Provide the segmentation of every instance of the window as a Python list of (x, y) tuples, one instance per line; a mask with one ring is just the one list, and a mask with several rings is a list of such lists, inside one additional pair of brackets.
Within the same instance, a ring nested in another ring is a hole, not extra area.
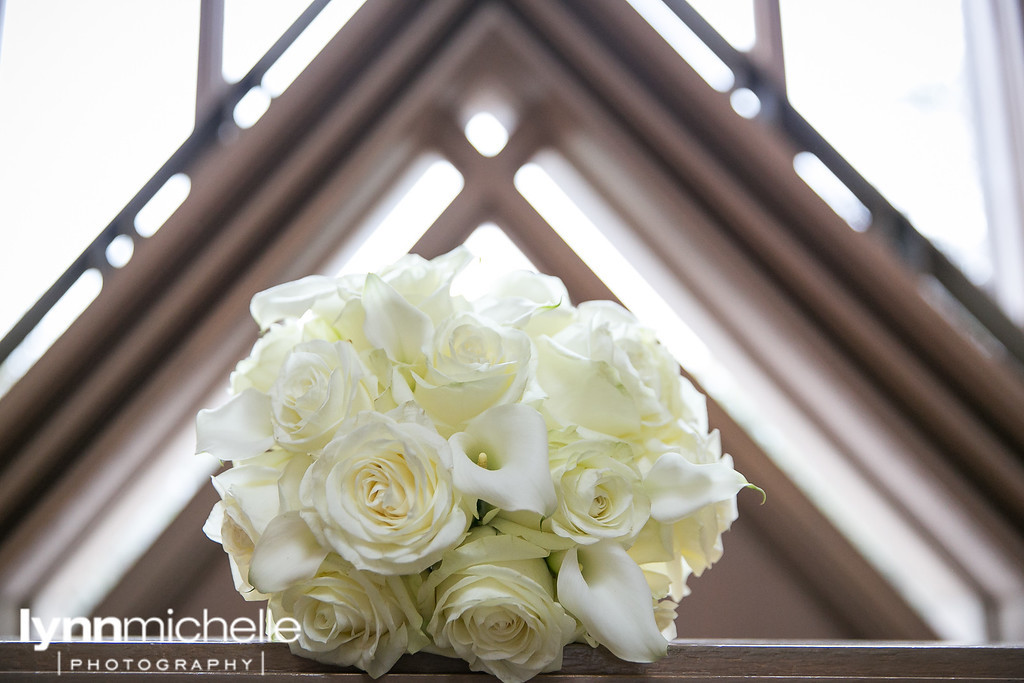
[[(146, 5), (103, 3), (89, 6), (65, 1), (57, 6), (17, 0), (5, 3), (0, 48), (0, 97), (6, 104), (0, 112), (0, 216), (5, 246), (0, 255), (0, 267), (6, 294), (0, 300), (0, 330), (5, 336), (27, 309), (54, 283), (191, 132), (194, 122), (199, 1), (153, 3)], [(88, 293), (69, 293), (61, 306), (21, 352), (0, 368), (0, 396), (36, 360), (91, 299)], [(73, 277), (68, 285), (80, 280), (75, 291), (98, 292), (103, 276), (94, 269), (85, 278)], [(111, 256), (112, 263), (122, 264), (132, 253), (128, 235)]]
[[(1014, 356), (1024, 360), (1024, 346), (1017, 328), (1024, 319), (1024, 237), (1020, 228), (1020, 176), (1016, 140), (1021, 138), (1015, 114), (1024, 86), (1019, 57), (1023, 37), (1019, 9), (1014, 3), (972, 2), (829, 3), (826, 7), (794, 0), (712, 3), (677, 0), (629, 0), (710, 85), (730, 95), (735, 111), (773, 127), (796, 144), (794, 163), (800, 176), (855, 229), (876, 232), (924, 276), (926, 293), (972, 334), (984, 327)], [(988, 296), (976, 293), (970, 281), (986, 290)], [(862, 49), (867, 45), (886, 45), (885, 49)], [(981, 333), (979, 343), (992, 343)]]

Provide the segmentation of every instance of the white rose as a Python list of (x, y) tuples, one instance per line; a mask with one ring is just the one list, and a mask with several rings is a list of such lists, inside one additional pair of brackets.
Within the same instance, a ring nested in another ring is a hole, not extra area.
[(256, 540), (258, 536), (232, 499), (216, 502), (203, 528), (207, 537), (223, 546), (224, 551), (228, 554), (230, 567), (235, 588), (246, 600), (266, 600), (268, 596), (256, 590), (248, 581), (248, 572)]
[(677, 603), (691, 592), (686, 583), (691, 573), (689, 567), (674, 549), (671, 527), (651, 519), (634, 541), (627, 553), (643, 570), (655, 599), (669, 598)]
[(230, 376), (231, 393), (237, 394), (249, 388), (254, 388), (263, 393), (269, 393), (278, 376), (285, 359), (295, 346), (303, 342), (318, 339), (332, 342), (340, 339), (339, 335), (329, 324), (319, 317), (312, 317), (304, 321), (289, 320), (283, 323), (276, 323), (270, 326), (255, 343), (248, 357), (239, 362)]
[(253, 388), (263, 393), (268, 393), (275, 382), (285, 358), (297, 344), (302, 342), (302, 330), (300, 325), (290, 322), (274, 324), (256, 341), (248, 357), (238, 362), (229, 379), (232, 394), (238, 394), (249, 388)]
[(655, 621), (663, 636), (669, 641), (674, 640), (677, 636), (675, 621), (677, 617), (677, 613), (678, 603), (669, 598), (664, 598), (655, 601), (654, 610)]
[(699, 576), (723, 555), (722, 534), (727, 531), (738, 516), (735, 497), (707, 505), (679, 521), (672, 523), (661, 523), (651, 518), (628, 553), (643, 569), (650, 585), (653, 595), (676, 603), (691, 592), (686, 584), (690, 574)]
[(447, 442), (430, 426), (416, 422), (399, 422), (387, 415), (367, 412), (339, 431), (339, 436), (325, 447), (321, 456), (306, 470), (300, 485), (301, 515), (321, 544), (332, 549), (358, 568), (385, 574), (407, 574), (421, 571), (438, 561), (445, 552), (460, 542), (469, 526), (471, 516), (467, 508), (476, 501), (463, 498), (452, 483), (450, 450)]
[(459, 431), (469, 420), (495, 405), (518, 402), (531, 375), (532, 354), (530, 338), (520, 330), (492, 325), (470, 314), (462, 314), (448, 319), (436, 329), (423, 376), (415, 375), (414, 398), (435, 421), (447, 426), (453, 431)]
[(563, 447), (551, 455), (552, 473), (558, 498), (558, 507), (548, 521), (553, 532), (582, 544), (591, 544), (603, 539), (629, 540), (639, 532), (649, 518), (650, 506), (640, 474), (632, 465), (633, 452), (631, 447), (623, 442), (606, 440), (581, 440)]
[(275, 452), (248, 461), (246, 465), (231, 468), (213, 478), (213, 484), (221, 499), (214, 506), (203, 528), (207, 536), (216, 542), (221, 543), (230, 560), (230, 565), (236, 589), (247, 600), (265, 600), (267, 596), (253, 587), (249, 580), (249, 569), (255, 545), (271, 520), (279, 511), (279, 491), (278, 484), (287, 461), (286, 456), (280, 452)]
[(699, 424), (700, 418), (695, 414), (694, 396), (684, 392), (678, 364), (649, 330), (639, 325), (631, 313), (611, 302), (586, 302), (579, 306), (577, 320), (552, 337), (541, 337), (537, 342), (539, 358), (537, 379), (549, 398), (544, 405), (551, 418), (561, 425), (577, 425), (622, 439), (655, 437), (667, 442), (679, 438), (683, 430), (681, 424)]
[(472, 670), (489, 672), (506, 683), (520, 683), (540, 673), (561, 668), (563, 647), (575, 637), (576, 623), (554, 599), (553, 580), (544, 558), (547, 552), (521, 539), (510, 536), (496, 536), (488, 527), (478, 527), (466, 544), (448, 554), (440, 567), (431, 574), (420, 591), (421, 603), (431, 616), (426, 630), (442, 653), (457, 656), (468, 662)]
[(671, 532), (675, 549), (695, 575), (699, 576), (714, 563), (720, 559), (723, 553), (722, 534), (729, 529), (738, 516), (738, 511), (735, 496), (726, 500), (707, 505), (683, 519), (671, 525)]
[(380, 271), (379, 276), (407, 301), (425, 314), (436, 324), (464, 307), (466, 303), (452, 297), (450, 292), (452, 282), (456, 275), (466, 267), (474, 256), (464, 247), (460, 247), (448, 253), (427, 261), (416, 254), (407, 254), (392, 265)]
[(654, 605), (654, 616), (656, 625), (666, 639), (670, 641), (677, 637), (675, 625), (678, 603), (681, 598), (690, 592), (685, 583), (688, 573), (680, 576), (679, 569), (687, 566), (678, 557), (670, 558), (665, 561), (643, 563), (638, 557), (646, 554), (634, 552), (638, 545), (643, 545), (639, 539), (626, 553), (640, 566), (650, 588)]
[(373, 399), (369, 382), (375, 383), (363, 366), (351, 343), (315, 340), (297, 345), (285, 359), (277, 379), (270, 391), (271, 418), (275, 440), (286, 449), (298, 452), (315, 452), (324, 446), (334, 435), (339, 424), (359, 411), (373, 409)]
[(698, 425), (706, 421), (706, 407), (701, 393), (682, 395), (682, 385), (693, 386), (681, 376), (679, 363), (658, 340), (653, 331), (641, 324), (630, 311), (611, 301), (593, 301), (582, 304), (579, 309), (581, 321), (593, 329), (606, 328), (611, 334), (617, 348), (625, 352), (629, 370), (650, 393), (657, 398), (661, 408), (673, 419), (681, 419), (688, 424)]
[(269, 604), (272, 625), (283, 618), (293, 618), (301, 626), (296, 639), (288, 643), (293, 653), (326, 663), (343, 666), (357, 666), (375, 678), (387, 672), (404, 653), (417, 651), (427, 643), (420, 629), (422, 619), (416, 610), (405, 584), (400, 577), (387, 577), (357, 570), (333, 555), (327, 558), (315, 576), (274, 595)]

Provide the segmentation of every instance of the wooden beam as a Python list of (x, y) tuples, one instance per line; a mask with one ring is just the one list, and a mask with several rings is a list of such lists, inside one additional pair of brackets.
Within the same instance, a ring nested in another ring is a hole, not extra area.
[[(576, 644), (566, 647), (561, 670), (537, 676), (537, 681), (605, 681), (609, 683), (642, 680), (700, 680), (811, 681), (872, 680), (1019, 681), (1024, 668), (1024, 649), (1019, 646), (951, 646), (914, 643), (831, 643), (674, 641), (664, 659), (647, 665), (620, 661), (603, 649)], [(0, 644), (0, 681), (64, 681), (95, 680), (96, 670), (138, 674), (140, 665), (150, 668), (165, 667), (170, 671), (159, 676), (161, 681), (237, 681), (260, 675), (259, 681), (366, 680), (365, 674), (354, 668), (334, 667), (292, 655), (284, 643), (170, 643), (148, 642), (90, 643), (60, 643), (38, 653), (30, 643), (4, 642)], [(440, 679), (477, 682), (494, 681), (492, 677), (470, 671), (464, 661), (427, 654), (415, 654), (398, 660), (387, 681), (423, 683)], [(233, 662), (234, 671), (224, 671), (226, 662)], [(180, 671), (195, 666), (196, 672)], [(58, 655), (62, 672), (58, 678)]]

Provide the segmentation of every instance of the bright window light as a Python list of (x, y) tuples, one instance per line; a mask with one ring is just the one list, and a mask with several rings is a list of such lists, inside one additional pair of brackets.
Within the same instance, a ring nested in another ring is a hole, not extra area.
[(0, 396), (6, 393), (14, 383), (18, 381), (69, 327), (98, 295), (102, 287), (103, 277), (97, 269), (88, 269), (79, 278), (44, 316), (39, 323), (11, 353), (0, 366)]
[[(434, 155), (422, 158), (399, 183), (393, 192), (385, 199), (360, 231), (367, 236), (350, 257), (343, 252), (339, 258), (342, 264), (341, 273), (372, 272), (389, 265), (408, 252), (443, 212), (463, 188), (463, 177), (451, 163)], [(327, 272), (337, 271), (336, 262), (327, 267)]]
[[(981, 283), (991, 272), (986, 212), (975, 142), (967, 69), (972, 57), (965, 45), (962, 0), (829, 0), (784, 0), (780, 2), (788, 97), (795, 108), (923, 234), (945, 249), (967, 274)], [(886, 50), (864, 49), (869, 45), (886, 45)]]
[(854, 229), (860, 231), (866, 230), (871, 224), (871, 213), (867, 208), (839, 178), (815, 155), (809, 152), (800, 152), (794, 158), (794, 168), (799, 176), (813, 190), (842, 218)]
[(755, 42), (754, 0), (687, 0), (691, 6), (737, 49), (743, 51), (751, 50)]
[(5, 294), (0, 298), (0, 334), (4, 334), (76, 259), (190, 134), (194, 126), (200, 0), (145, 2), (52, 3), (14, 0), (3, 3), (0, 48), (0, 187), (0, 280)]
[(116, 268), (123, 268), (130, 260), (134, 251), (134, 240), (128, 235), (121, 234), (115, 237), (106, 248), (105, 255), (109, 264)]
[(186, 199), (190, 193), (191, 183), (189, 176), (183, 173), (179, 173), (170, 177), (167, 181), (139, 211), (134, 220), (135, 231), (142, 237), (147, 238), (155, 234)]
[(499, 278), (507, 273), (522, 270), (538, 272), (537, 268), (521, 251), (501, 228), (492, 223), (485, 223), (477, 228), (464, 242), (464, 246), (477, 257), (454, 281), (452, 287), (452, 294), (465, 296), (473, 300), (480, 292), (485, 291)]
[(730, 102), (734, 110), (739, 114), (745, 118), (751, 119), (757, 116), (761, 110), (761, 103), (759, 98), (754, 92), (747, 88), (739, 88), (732, 92), (730, 96)]
[(224, 79), (230, 83), (238, 82), (244, 76), (309, 5), (309, 0), (224, 0), (224, 22), (222, 71)]
[[(271, 47), (309, 5), (309, 0), (226, 0), (224, 41), (223, 76), (230, 84), (239, 81)], [(363, 4), (365, 0), (334, 0), (328, 3), (264, 75), (262, 85), (274, 98), (281, 94)]]
[(678, 16), (660, 0), (627, 0), (633, 7), (662, 37), (707, 83), (720, 92), (728, 92), (736, 81), (731, 69), (709, 48), (692, 31)]
[(538, 271), (536, 267), (523, 253), (501, 228), (493, 223), (485, 223), (478, 227), (465, 241), (465, 246), (475, 255), (485, 262), (490, 263), (501, 264), (496, 268), (504, 273), (517, 270)]
[(466, 124), (464, 131), (467, 139), (480, 154), (486, 157), (495, 157), (506, 145), (509, 138), (509, 132), (499, 120), (491, 113), (484, 110), (473, 115)]
[(257, 86), (250, 89), (238, 102), (233, 111), (233, 120), (240, 129), (247, 129), (253, 126), (268, 110), (272, 99), (271, 94), (261, 86)]
[(274, 97), (280, 95), (321, 51), (363, 4), (366, 0), (334, 0), (326, 6), (265, 74), (261, 84)]

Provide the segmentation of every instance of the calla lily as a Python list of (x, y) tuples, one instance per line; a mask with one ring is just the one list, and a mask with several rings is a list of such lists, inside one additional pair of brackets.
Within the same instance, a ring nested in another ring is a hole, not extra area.
[(364, 327), (366, 338), (373, 346), (384, 349), (390, 358), (401, 363), (413, 364), (421, 357), (433, 334), (433, 326), (428, 316), (411, 304), (393, 288), (376, 275), (367, 275), (363, 295), (363, 303), (366, 317)]
[(675, 523), (707, 505), (732, 498), (748, 483), (742, 475), (733, 469), (731, 459), (724, 458), (716, 462), (704, 464), (691, 463), (678, 452), (666, 452), (659, 457), (645, 478), (644, 486), (651, 502), (651, 515), (655, 520), (664, 524)]
[(453, 454), (453, 482), (463, 494), (473, 496), (499, 508), (510, 511), (531, 511), (545, 516), (554, 511), (557, 501), (548, 463), (547, 429), (543, 417), (534, 409), (523, 404), (507, 404), (491, 408), (469, 422), (465, 431), (453, 435), (449, 441)]
[(254, 389), (247, 389), (216, 409), (207, 409), (199, 412), (196, 419), (197, 441), (197, 453), (208, 453), (222, 461), (235, 461), (244, 460), (264, 453), (274, 445), (274, 434), (271, 419), (271, 404), (269, 396)]
[(274, 518), (268, 525), (254, 548), (248, 578), (252, 586), (262, 593), (267, 594), (284, 590), (296, 582), (312, 577), (328, 554), (327, 550), (320, 546), (315, 537), (297, 511), (290, 511)]
[(590, 635), (620, 659), (636, 662), (654, 662), (667, 653), (667, 641), (656, 624), (651, 590), (642, 570), (617, 542), (603, 541), (594, 545), (572, 548), (565, 553), (557, 579), (557, 600), (580, 621)]
[(282, 284), (256, 294), (252, 299), (250, 305), (250, 313), (262, 330), (267, 329), (272, 323), (289, 318), (298, 318), (312, 307), (313, 303), (319, 298), (337, 291), (338, 285), (335, 279), (314, 274), (296, 281)]

